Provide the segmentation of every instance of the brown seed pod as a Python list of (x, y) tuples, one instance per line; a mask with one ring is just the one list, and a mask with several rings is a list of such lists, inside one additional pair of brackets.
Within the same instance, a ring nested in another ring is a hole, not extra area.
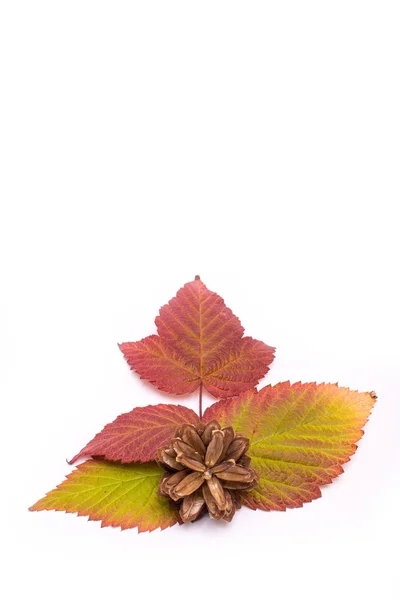
[(201, 423), (197, 425), (188, 424), (180, 426), (175, 435), (167, 447), (160, 449), (158, 453), (158, 464), (168, 472), (163, 475), (159, 488), (159, 493), (170, 498), (179, 505), (179, 514), (183, 522), (194, 521), (206, 510), (212, 519), (232, 521), (236, 509), (241, 507), (242, 493), (255, 487), (259, 477), (249, 466), (251, 459), (245, 454), (249, 447), (249, 440), (241, 435), (236, 435), (231, 427), (221, 428), (218, 422), (214, 420), (206, 424)]

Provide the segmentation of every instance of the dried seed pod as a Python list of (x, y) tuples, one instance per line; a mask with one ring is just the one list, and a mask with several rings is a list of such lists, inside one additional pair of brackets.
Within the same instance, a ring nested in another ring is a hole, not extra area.
[(228, 448), (235, 437), (234, 431), (232, 427), (226, 427), (221, 430), (224, 432), (224, 443), (223, 452), (221, 458), (224, 458), (226, 454)]
[[(233, 503), (235, 507), (236, 510), (240, 509), (242, 505), (242, 501), (241, 492), (239, 491), (234, 490), (230, 489), (229, 492), (233, 501)], [(227, 491), (227, 490), (225, 487), (224, 489)]]
[(207, 485), (203, 485), (202, 490), (203, 495), (209, 515), (212, 519), (217, 520), (221, 520), (224, 515), (224, 511), (221, 511), (218, 507), (213, 496), (212, 495)]
[(175, 434), (175, 438), (179, 438), (182, 439), (183, 434), (185, 430), (188, 425), (187, 424), (183, 424), (185, 425), (181, 425), (176, 431)]
[(225, 459), (233, 459), (237, 461), (246, 453), (248, 449), (250, 444), (248, 439), (241, 436), (237, 436), (231, 443), (226, 452)]
[(182, 440), (188, 444), (196, 451), (200, 454), (201, 458), (204, 458), (206, 449), (203, 441), (202, 440), (195, 427), (191, 425), (187, 425), (182, 434)]
[(210, 442), (208, 445), (205, 457), (205, 462), (206, 466), (211, 467), (215, 465), (219, 460), (223, 451), (224, 439), (224, 433), (220, 430), (214, 430), (212, 433), (212, 437)]
[(169, 473), (164, 473), (162, 476), (159, 486), (158, 490), (158, 494), (162, 496), (168, 497), (170, 495), (169, 494), (165, 488), (166, 488), (166, 483), (170, 476), (172, 475)]
[(241, 491), (250, 490), (257, 486), (258, 478), (251, 482), (235, 481), (221, 480), (221, 484), (222, 483), (225, 490), (229, 489), (230, 490), (234, 490)]
[(224, 514), (224, 520), (231, 521), (235, 513), (235, 508), (233, 500), (231, 495), (229, 491), (224, 489), (226, 501), (226, 506)]
[(211, 479), (207, 480), (207, 483), (209, 490), (213, 497), (217, 505), (220, 510), (225, 510), (226, 502), (224, 490), (221, 483), (214, 475)]
[(210, 442), (212, 437), (212, 433), (213, 431), (221, 429), (220, 425), (219, 424), (216, 420), (212, 420), (207, 424), (201, 437), (202, 440), (206, 447)]
[(174, 490), (177, 484), (179, 484), (190, 472), (187, 470), (183, 470), (172, 474), (168, 473), (164, 474), (159, 487), (159, 491), (160, 495), (167, 496), (171, 497), (174, 501), (178, 499), (175, 495)]
[(236, 464), (220, 472), (217, 474), (217, 478), (229, 481), (235, 481), (250, 482), (254, 480), (256, 474), (252, 470), (237, 464)]
[(183, 470), (185, 467), (181, 464), (164, 449), (160, 449), (157, 454), (157, 460), (160, 466), (164, 468), (170, 469), (174, 471), (175, 470)]
[(180, 455), (186, 455), (196, 460), (202, 460), (202, 458), (198, 452), (190, 445), (179, 438), (174, 438), (171, 442), (171, 446), (176, 453), (177, 457)]
[(197, 431), (197, 433), (200, 435), (198, 436), (202, 436), (203, 433), (206, 426), (207, 425), (201, 422), (200, 422), (195, 426)]
[(203, 473), (206, 469), (205, 465), (203, 463), (185, 455), (179, 455), (177, 461), (186, 467), (194, 471), (200, 472)]
[(231, 459), (230, 460), (222, 462), (212, 468), (211, 471), (212, 474), (217, 474), (230, 468), (234, 465), (235, 465), (235, 461)]
[(167, 447), (159, 449), (158, 462), (168, 472), (163, 475), (159, 487), (159, 493), (169, 498), (171, 505), (179, 510), (179, 516), (182, 522), (193, 521), (206, 509), (211, 518), (230, 521), (242, 502), (242, 495), (256, 486), (258, 478), (255, 472), (248, 468), (250, 459), (245, 453), (250, 443), (241, 435), (235, 436), (233, 429), (229, 427), (221, 428), (218, 422), (214, 420), (207, 424), (199, 423), (195, 426), (191, 424), (181, 425)]
[(250, 463), (251, 463), (251, 459), (249, 456), (245, 455), (244, 455), (239, 459), (238, 464), (239, 464), (245, 467), (249, 467)]
[(204, 482), (204, 480), (201, 473), (197, 472), (193, 472), (188, 475), (175, 487), (174, 491), (177, 496), (182, 498), (192, 493), (198, 489)]
[(176, 452), (172, 449), (168, 447), (164, 449), (164, 452), (169, 456), (176, 458)]
[(201, 490), (198, 490), (184, 498), (180, 508), (180, 515), (183, 522), (193, 521), (198, 517), (203, 508), (205, 504), (205, 500), (203, 494)]

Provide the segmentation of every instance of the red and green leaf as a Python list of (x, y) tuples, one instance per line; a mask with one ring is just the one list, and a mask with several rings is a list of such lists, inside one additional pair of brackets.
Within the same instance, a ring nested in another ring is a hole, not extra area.
[(138, 462), (144, 462), (155, 460), (158, 448), (166, 445), (175, 434), (176, 428), (185, 423), (196, 424), (200, 419), (192, 409), (177, 405), (160, 404), (153, 406), (139, 407), (119, 416), (92, 439), (70, 462), (71, 464), (83, 456), (95, 456), (102, 457), (108, 460), (119, 461), (123, 463)]
[(276, 510), (299, 507), (321, 495), (320, 486), (329, 483), (343, 472), (342, 466), (356, 450), (356, 444), (363, 434), (362, 429), (367, 421), (375, 399), (375, 394), (357, 392), (331, 384), (291, 384), (287, 382), (272, 387), (268, 386), (258, 392), (254, 390), (244, 393), (241, 397), (214, 404), (205, 411), (204, 421), (218, 420), (222, 426), (232, 426), (236, 432), (250, 438), (250, 447), (248, 454), (252, 460), (251, 465), (261, 477), (257, 487), (243, 496), (244, 504), (253, 509)]
[(194, 392), (202, 383), (209, 393), (218, 398), (227, 398), (234, 397), (255, 386), (268, 371), (274, 356), (274, 348), (250, 337), (243, 337), (244, 330), (239, 320), (225, 304), (221, 297), (208, 289), (198, 278), (182, 287), (169, 303), (162, 307), (156, 321), (158, 335), (152, 335), (137, 342), (128, 342), (120, 344), (120, 348), (131, 369), (160, 389), (173, 394), (182, 394)]
[(76, 513), (80, 516), (88, 516), (90, 520), (100, 520), (102, 527), (107, 526), (120, 527), (124, 529), (137, 527), (140, 532), (154, 530), (158, 528), (164, 529), (178, 523), (178, 512), (170, 506), (167, 499), (158, 495), (158, 488), (162, 472), (161, 468), (154, 462), (143, 464), (136, 463), (125, 465), (98, 460), (89, 460), (76, 468), (72, 473), (68, 475), (66, 480), (31, 507), (30, 511), (52, 510)]

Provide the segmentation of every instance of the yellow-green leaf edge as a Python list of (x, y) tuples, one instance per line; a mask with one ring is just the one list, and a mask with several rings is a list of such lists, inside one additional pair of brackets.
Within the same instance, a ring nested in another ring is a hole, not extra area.
[(30, 511), (52, 510), (76, 513), (80, 516), (88, 516), (90, 520), (100, 520), (102, 527), (108, 526), (121, 527), (122, 530), (137, 527), (139, 532), (152, 531), (158, 528), (163, 529), (175, 525), (178, 521), (178, 512), (170, 506), (168, 500), (158, 495), (159, 482), (163, 471), (155, 462), (123, 464), (96, 459), (87, 461), (81, 464), (67, 476), (66, 480), (31, 507)]

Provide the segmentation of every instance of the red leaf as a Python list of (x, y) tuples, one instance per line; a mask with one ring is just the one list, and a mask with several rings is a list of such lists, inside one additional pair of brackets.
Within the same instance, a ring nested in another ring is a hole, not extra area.
[(116, 420), (109, 424), (88, 443), (70, 462), (71, 464), (83, 456), (97, 456), (113, 461), (120, 461), (124, 463), (153, 461), (156, 457), (158, 448), (166, 445), (174, 435), (177, 428), (184, 423), (196, 424), (200, 419), (193, 410), (182, 406), (159, 404), (160, 405), (135, 408), (130, 412), (118, 416)]
[(173, 394), (183, 394), (195, 391), (202, 383), (209, 393), (218, 398), (231, 398), (255, 386), (268, 371), (274, 356), (274, 348), (249, 337), (242, 337), (244, 330), (239, 320), (225, 304), (222, 298), (209, 290), (198, 278), (196, 280), (186, 284), (168, 304), (162, 307), (156, 321), (158, 335), (152, 335), (138, 342), (129, 342), (120, 344), (120, 348), (131, 369), (160, 389)]

